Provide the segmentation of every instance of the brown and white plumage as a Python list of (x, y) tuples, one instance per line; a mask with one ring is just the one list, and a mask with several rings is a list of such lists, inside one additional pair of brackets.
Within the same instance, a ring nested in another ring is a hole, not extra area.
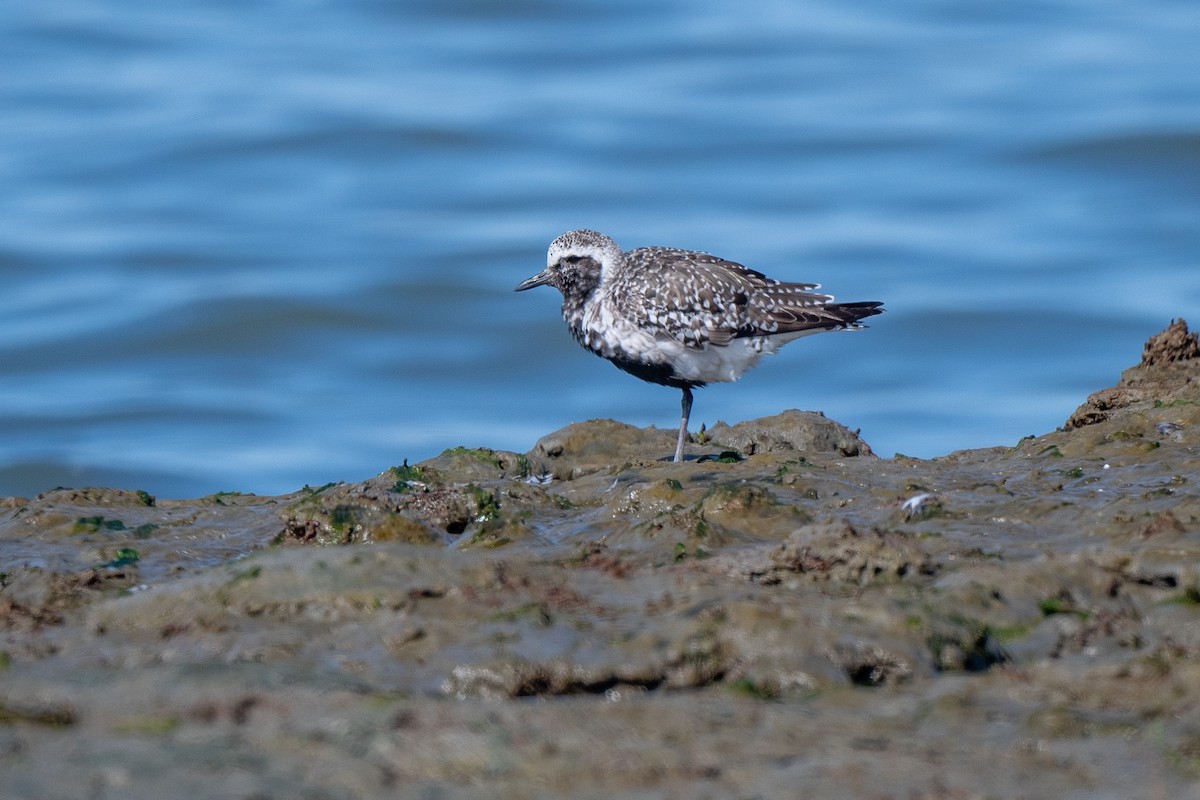
[(674, 461), (682, 461), (692, 397), (691, 389), (709, 383), (735, 381), (762, 358), (798, 337), (826, 331), (863, 328), (857, 321), (882, 312), (881, 302), (835, 303), (832, 296), (816, 292), (819, 284), (779, 282), (745, 266), (704, 253), (661, 247), (646, 247), (623, 252), (611, 238), (592, 230), (574, 230), (559, 237), (549, 246), (546, 269), (516, 286), (517, 292), (541, 285), (552, 285), (563, 294), (562, 314), (574, 338), (585, 348), (641, 379), (682, 389), (682, 418)]

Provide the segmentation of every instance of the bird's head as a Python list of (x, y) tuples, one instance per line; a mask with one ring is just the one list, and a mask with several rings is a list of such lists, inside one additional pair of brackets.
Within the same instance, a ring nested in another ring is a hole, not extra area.
[(515, 291), (521, 291), (542, 285), (549, 285), (558, 289), (567, 301), (574, 299), (582, 301), (616, 269), (622, 257), (620, 247), (606, 235), (590, 230), (576, 230), (561, 235), (552, 242), (548, 249), (546, 269), (515, 286)]

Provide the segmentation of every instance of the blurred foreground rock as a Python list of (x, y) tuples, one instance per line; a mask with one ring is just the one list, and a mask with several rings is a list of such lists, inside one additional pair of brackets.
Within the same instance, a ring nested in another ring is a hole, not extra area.
[(363, 483), (328, 485), (269, 499), (228, 493), (195, 500), (159, 500), (136, 490), (68, 489), (0, 501), (0, 790), (4, 797), (661, 797), (838, 796), (911, 798), (1200, 796), (1200, 403), (1196, 338), (1180, 321), (1148, 343), (1143, 362), (1079, 407), (1062, 430), (1002, 446), (931, 459), (877, 458), (855, 433), (818, 414), (796, 411), (705, 431), (685, 464), (670, 463), (673, 433), (593, 420), (549, 434), (525, 454), (457, 447), (419, 465), (400, 464)]

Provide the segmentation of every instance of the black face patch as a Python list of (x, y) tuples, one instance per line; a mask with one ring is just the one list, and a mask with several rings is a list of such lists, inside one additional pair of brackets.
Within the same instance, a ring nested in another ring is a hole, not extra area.
[(555, 266), (555, 286), (562, 292), (564, 299), (564, 306), (581, 305), (600, 283), (601, 269), (600, 263), (589, 256), (571, 255), (559, 260)]

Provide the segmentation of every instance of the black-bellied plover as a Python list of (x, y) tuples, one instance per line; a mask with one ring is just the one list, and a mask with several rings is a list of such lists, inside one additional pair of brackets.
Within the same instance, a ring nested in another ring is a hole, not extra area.
[(709, 383), (735, 381), (762, 358), (798, 337), (821, 332), (863, 328), (857, 321), (883, 312), (881, 301), (835, 303), (832, 296), (815, 292), (819, 284), (779, 282), (747, 267), (705, 253), (662, 247), (645, 247), (623, 252), (609, 236), (590, 230), (575, 230), (558, 237), (549, 246), (546, 269), (517, 285), (516, 292), (547, 284), (563, 293), (562, 315), (575, 339), (581, 346), (640, 379), (682, 389), (682, 414), (674, 460), (682, 461), (692, 402), (692, 389)]

